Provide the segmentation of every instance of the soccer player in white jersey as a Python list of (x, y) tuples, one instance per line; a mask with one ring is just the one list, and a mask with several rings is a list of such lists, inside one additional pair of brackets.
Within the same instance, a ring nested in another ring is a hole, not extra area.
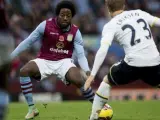
[(102, 33), (101, 44), (99, 49), (95, 57), (95, 59), (91, 74), (87, 80), (85, 84), (85, 91), (89, 88), (95, 77), (100, 67), (103, 62), (108, 51), (108, 49), (112, 42), (114, 40), (118, 41), (120, 45), (124, 48), (125, 53), (125, 57), (122, 61), (115, 64), (111, 67), (109, 73), (104, 78), (96, 93), (92, 107), (92, 112), (89, 120), (95, 120), (97, 117), (97, 111), (102, 109), (102, 108), (107, 101), (110, 95), (110, 88), (114, 85), (118, 85), (127, 84), (141, 78), (144, 82), (153, 86), (158, 86), (160, 83), (160, 55), (157, 49), (151, 33), (150, 27), (154, 26), (160, 26), (160, 19), (145, 12), (140, 10), (136, 10), (126, 11), (124, 10), (125, 6), (125, 0), (106, 0), (105, 2), (112, 18), (104, 27)]

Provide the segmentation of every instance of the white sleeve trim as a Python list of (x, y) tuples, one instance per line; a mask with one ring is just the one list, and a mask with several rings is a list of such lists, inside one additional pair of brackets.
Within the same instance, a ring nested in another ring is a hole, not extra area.
[(160, 26), (160, 18), (156, 17), (155, 18), (152, 24), (151, 23), (151, 27), (156, 26)]

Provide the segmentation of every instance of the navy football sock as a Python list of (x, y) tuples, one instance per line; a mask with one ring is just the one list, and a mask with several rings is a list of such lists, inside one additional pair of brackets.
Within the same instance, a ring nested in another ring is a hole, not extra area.
[(88, 101), (93, 102), (94, 97), (95, 95), (92, 89), (92, 88), (87, 89), (89, 90), (84, 91), (84, 87), (83, 87), (79, 90), (81, 90), (82, 94), (83, 95), (85, 99), (90, 100)]

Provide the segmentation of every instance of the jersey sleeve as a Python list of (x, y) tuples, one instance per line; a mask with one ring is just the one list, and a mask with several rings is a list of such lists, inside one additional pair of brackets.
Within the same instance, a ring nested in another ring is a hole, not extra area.
[(41, 40), (44, 33), (46, 22), (45, 21), (40, 24), (38, 26), (27, 38), (20, 43), (17, 47), (11, 54), (11, 59), (13, 59), (19, 55), (19, 54), (32, 46), (32, 44), (39, 40)]
[(115, 34), (115, 30), (114, 29), (116, 28), (112, 27), (111, 28), (112, 24), (111, 26), (106, 24), (103, 29), (102, 34), (101, 42), (100, 47), (96, 54), (93, 66), (91, 73), (92, 76), (96, 76), (97, 73), (100, 67), (104, 61), (108, 51), (109, 47), (111, 44), (114, 38)]
[(105, 45), (106, 44), (111, 45), (114, 38), (115, 32), (115, 27), (110, 24), (106, 24), (104, 27), (102, 32), (101, 45), (104, 44)]
[(142, 18), (146, 18), (145, 19), (151, 27), (154, 26), (160, 26), (160, 18), (156, 17), (157, 16), (152, 16), (152, 15), (144, 11), (141, 11), (140, 9), (141, 15), (144, 17)]
[(83, 44), (83, 41), (82, 36), (79, 30), (78, 30), (75, 37), (74, 44), (74, 51), (76, 56), (78, 60), (78, 62), (80, 66), (85, 72), (90, 71), (87, 59), (85, 55)]

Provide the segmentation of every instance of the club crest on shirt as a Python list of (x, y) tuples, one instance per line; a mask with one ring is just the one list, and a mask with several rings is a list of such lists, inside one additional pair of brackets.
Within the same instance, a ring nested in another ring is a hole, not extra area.
[(67, 41), (71, 42), (73, 39), (73, 34), (68, 34), (67, 39)]
[(59, 41), (64, 41), (64, 36), (60, 35), (59, 37)]
[(64, 48), (64, 43), (62, 42), (58, 42), (56, 45), (57, 48), (60, 49)]

